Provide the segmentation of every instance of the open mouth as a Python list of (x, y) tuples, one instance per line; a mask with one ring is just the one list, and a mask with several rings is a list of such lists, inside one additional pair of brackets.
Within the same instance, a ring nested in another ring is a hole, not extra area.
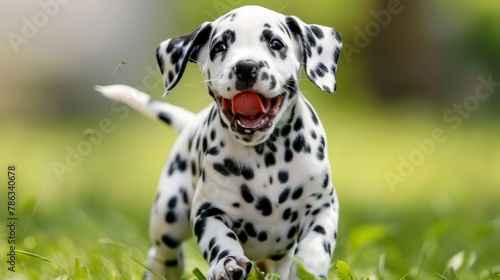
[(266, 98), (257, 92), (249, 91), (245, 91), (238, 94), (232, 99), (227, 99), (220, 96), (218, 100), (224, 114), (231, 123), (232, 130), (243, 134), (251, 134), (258, 130), (260, 131), (264, 131), (270, 128), (273, 124), (274, 118), (280, 109), (281, 107), (284, 96), (283, 94), (273, 98)]

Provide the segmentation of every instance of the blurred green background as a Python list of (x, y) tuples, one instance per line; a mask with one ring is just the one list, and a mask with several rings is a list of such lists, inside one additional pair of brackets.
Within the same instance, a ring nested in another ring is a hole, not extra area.
[[(143, 268), (129, 257), (142, 261), (149, 246), (147, 230), (149, 212), (162, 166), (177, 135), (172, 129), (151, 121), (133, 111), (116, 111), (111, 102), (94, 92), (93, 85), (121, 83), (137, 87), (158, 99), (164, 91), (153, 52), (162, 40), (191, 32), (204, 21), (210, 21), (238, 6), (256, 4), (299, 17), (306, 22), (335, 27), (342, 35), (344, 46), (339, 65), (337, 94), (330, 95), (320, 91), (303, 75), (300, 88), (317, 110), (327, 130), (330, 160), (341, 205), (340, 234), (334, 258), (345, 260), (357, 275), (374, 279), (500, 279), (500, 9), (500, 2), (492, 0), (466, 1), (383, 1), (247, 1), (239, 0), (191, 1), (101, 1), (41, 0), (37, 1), (3, 1), (0, 5), (0, 164), (1, 172), (0, 218), (6, 223), (7, 188), (7, 166), (13, 164), (17, 167), (17, 249), (43, 256), (56, 264), (18, 253), (16, 274), (8, 272), (3, 259), (0, 264), (0, 279), (53, 279), (62, 275), (78, 278), (77, 256), (93, 279), (140, 279)], [(164, 100), (197, 112), (210, 102), (197, 65), (189, 65), (182, 80)], [(205, 271), (206, 267), (194, 248), (188, 255), (190, 265)], [(1, 256), (8, 254), (7, 230), (0, 232)]]

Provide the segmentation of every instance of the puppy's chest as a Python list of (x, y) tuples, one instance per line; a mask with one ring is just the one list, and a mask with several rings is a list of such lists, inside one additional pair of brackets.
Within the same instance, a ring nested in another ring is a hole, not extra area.
[(215, 155), (207, 153), (204, 159), (204, 182), (197, 185), (204, 190), (197, 193), (204, 195), (204, 199), (223, 211), (229, 219), (229, 224), (242, 243), (246, 253), (254, 259), (258, 259), (283, 254), (292, 247), (299, 236), (302, 228), (308, 225), (314, 217), (313, 213), (331, 200), (331, 191), (329, 178), (330, 174), (328, 162), (323, 156), (318, 157), (318, 150), (320, 146), (324, 148), (319, 136), (314, 139), (311, 134), (307, 134), (305, 129), (296, 131), (292, 128), (290, 132), (285, 131), (286, 136), (273, 137), (267, 142), (255, 147), (232, 146), (230, 142)]

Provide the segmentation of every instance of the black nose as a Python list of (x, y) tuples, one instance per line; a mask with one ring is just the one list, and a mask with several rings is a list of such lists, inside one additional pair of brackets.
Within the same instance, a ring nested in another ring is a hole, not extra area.
[(258, 71), (258, 65), (255, 61), (249, 60), (239, 60), (241, 61), (237, 62), (234, 68), (238, 80), (248, 82), (254, 81), (257, 79)]

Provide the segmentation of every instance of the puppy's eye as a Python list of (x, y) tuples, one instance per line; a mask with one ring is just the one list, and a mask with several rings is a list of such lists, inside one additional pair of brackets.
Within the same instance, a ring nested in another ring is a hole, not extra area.
[(282, 49), (284, 46), (284, 44), (278, 39), (272, 39), (269, 43), (269, 47), (274, 50), (278, 50), (278, 51)]
[(216, 43), (212, 49), (212, 53), (216, 54), (217, 53), (223, 52), (227, 49), (227, 45), (223, 42), (220, 42)]

